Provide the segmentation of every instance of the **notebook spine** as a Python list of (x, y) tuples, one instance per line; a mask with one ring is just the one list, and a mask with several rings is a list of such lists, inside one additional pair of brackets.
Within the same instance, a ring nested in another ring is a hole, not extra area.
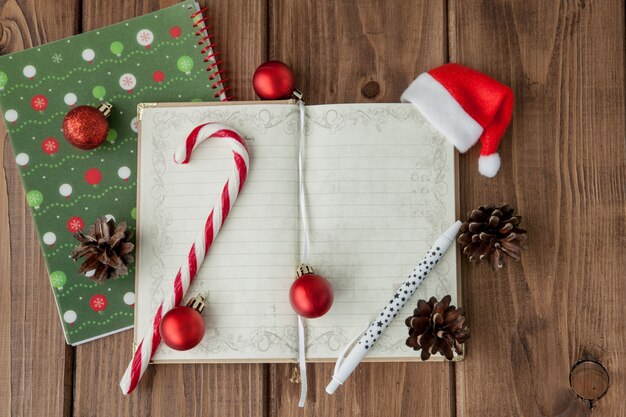
[[(210, 18), (204, 15), (206, 8), (202, 8), (190, 15), (190, 19), (194, 19), (198, 16), (203, 17), (194, 21), (193, 27), (197, 29), (195, 33), (195, 37), (202, 37), (197, 41), (198, 45), (203, 46), (200, 52), (204, 56), (203, 61), (207, 66), (205, 71), (213, 73), (208, 77), (211, 82), (212, 80), (211, 89), (219, 89), (214, 95), (215, 98), (220, 98), (220, 101), (228, 101), (233, 99), (232, 88), (226, 84), (229, 80), (226, 74), (226, 72), (223, 68), (224, 62), (221, 56), (221, 51), (216, 50), (217, 46), (213, 39), (215, 34), (209, 32), (212, 27), (207, 22)], [(218, 71), (212, 72), (216, 67)]]

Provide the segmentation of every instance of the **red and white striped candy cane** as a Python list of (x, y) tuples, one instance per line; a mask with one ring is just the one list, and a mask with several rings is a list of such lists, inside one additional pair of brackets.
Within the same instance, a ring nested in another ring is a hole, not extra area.
[(198, 235), (191, 247), (187, 256), (187, 262), (181, 266), (175, 278), (173, 286), (167, 291), (157, 310), (150, 327), (139, 344), (128, 367), (125, 372), (120, 383), (123, 394), (127, 395), (134, 390), (161, 341), (160, 328), (161, 319), (169, 310), (180, 304), (189, 287), (236, 199), (246, 179), (249, 163), (249, 155), (244, 141), (240, 134), (228, 126), (215, 123), (208, 123), (196, 127), (187, 138), (185, 144), (176, 150), (174, 157), (175, 163), (184, 164), (189, 162), (192, 151), (203, 141), (210, 138), (219, 138), (228, 143), (233, 153), (235, 167), (223, 188), (220, 198), (211, 210), (205, 223), (204, 228)]

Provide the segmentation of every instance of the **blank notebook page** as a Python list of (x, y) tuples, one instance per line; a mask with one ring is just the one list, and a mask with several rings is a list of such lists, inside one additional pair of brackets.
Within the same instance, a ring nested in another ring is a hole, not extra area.
[[(218, 140), (206, 141), (195, 150), (188, 165), (175, 165), (171, 155), (196, 125), (209, 121), (224, 122), (242, 133), (250, 150), (249, 178), (184, 300), (201, 292), (207, 297), (206, 336), (198, 347), (184, 353), (161, 346), (154, 357), (157, 362), (201, 361), (292, 361), (296, 358), (297, 318), (288, 301), (288, 290), (294, 278), (302, 237), (299, 223), (297, 152), (299, 117), (296, 105), (259, 104), (193, 107), (160, 107), (143, 109), (140, 146), (140, 176), (136, 340), (145, 330), (165, 288), (169, 289), (177, 272), (233, 166), (231, 151)], [(305, 321), (307, 330), (307, 358), (314, 360), (335, 360), (340, 349), (376, 316), (435, 239), (455, 218), (454, 150), (410, 104), (368, 104), (356, 105), (307, 106), (306, 115), (305, 181), (310, 221), (310, 266), (330, 280), (335, 290), (335, 304), (323, 318)], [(456, 268), (454, 251), (449, 252), (370, 352), (369, 359), (410, 359), (418, 357), (404, 345), (407, 330), (403, 322), (419, 298), (451, 294), (456, 301)]]

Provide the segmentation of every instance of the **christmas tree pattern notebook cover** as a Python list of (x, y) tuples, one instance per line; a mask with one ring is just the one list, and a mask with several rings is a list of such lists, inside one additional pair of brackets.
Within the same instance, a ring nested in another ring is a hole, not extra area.
[[(74, 345), (133, 327), (135, 266), (130, 264), (128, 276), (98, 284), (78, 273), (81, 262), (74, 262), (69, 256), (76, 243), (71, 234), (92, 224), (98, 216), (112, 216), (117, 223), (126, 221), (132, 231), (135, 227), (137, 146), (136, 106), (138, 102), (226, 100), (225, 93), (218, 71), (215, 53), (212, 49), (203, 17), (196, 2), (186, 1), (165, 9), (130, 20), (0, 58), (0, 102), (29, 205), (37, 228), (52, 287), (68, 344)], [(113, 104), (107, 140), (102, 146), (90, 151), (75, 149), (65, 139), (62, 132), (62, 119), (71, 108), (81, 105), (99, 106), (104, 101)]]

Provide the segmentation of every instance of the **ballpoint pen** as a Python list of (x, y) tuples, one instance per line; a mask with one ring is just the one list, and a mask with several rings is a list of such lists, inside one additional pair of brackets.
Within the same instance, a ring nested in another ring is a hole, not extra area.
[[(326, 393), (333, 394), (339, 386), (343, 384), (367, 354), (398, 313), (406, 304), (421, 283), (428, 275), (450, 247), (454, 241), (462, 223), (458, 221), (451, 226), (438, 238), (403, 284), (396, 292), (385, 308), (369, 326), (360, 338), (358, 342), (349, 344), (340, 355), (335, 367), (334, 374), (331, 381), (326, 388)], [(353, 346), (346, 358), (345, 354), (350, 346)]]

